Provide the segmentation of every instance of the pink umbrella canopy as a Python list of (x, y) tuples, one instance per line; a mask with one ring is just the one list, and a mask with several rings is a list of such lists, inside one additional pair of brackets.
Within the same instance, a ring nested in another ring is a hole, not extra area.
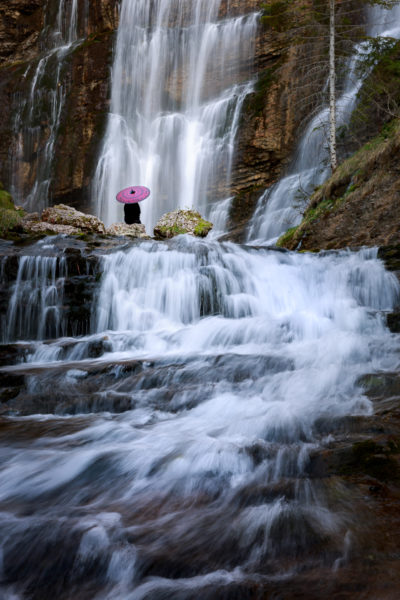
[(116, 197), (117, 201), (126, 204), (131, 204), (140, 202), (146, 199), (150, 195), (150, 191), (147, 187), (141, 186), (134, 186), (123, 189), (119, 192)]

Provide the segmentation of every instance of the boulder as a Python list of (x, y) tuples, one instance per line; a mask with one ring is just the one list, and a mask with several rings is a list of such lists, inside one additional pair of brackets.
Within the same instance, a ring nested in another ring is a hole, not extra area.
[(149, 237), (146, 232), (144, 224), (134, 224), (128, 225), (124, 223), (115, 223), (106, 229), (107, 236), (108, 235), (122, 237), (120, 236), (144, 239), (148, 239)]
[(43, 221), (41, 221), (39, 213), (27, 213), (20, 221), (19, 227), (24, 233), (33, 234), (55, 235), (60, 234), (71, 235), (80, 233), (80, 229), (69, 225), (55, 224)]
[(42, 221), (49, 224), (58, 226), (61, 225), (71, 227), (77, 229), (71, 233), (86, 232), (101, 234), (105, 234), (105, 225), (96, 216), (83, 213), (71, 207), (61, 204), (45, 209), (42, 214)]
[(159, 238), (166, 239), (182, 234), (188, 234), (200, 237), (206, 237), (209, 232), (212, 228), (213, 224), (203, 219), (199, 212), (192, 210), (177, 210), (164, 214), (157, 223), (154, 229), (154, 235)]

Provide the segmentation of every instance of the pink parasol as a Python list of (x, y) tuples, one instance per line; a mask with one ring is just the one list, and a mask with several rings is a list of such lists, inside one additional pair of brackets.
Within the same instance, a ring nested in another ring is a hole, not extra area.
[(138, 203), (146, 199), (150, 195), (150, 191), (147, 187), (141, 186), (135, 186), (126, 188), (119, 192), (116, 197), (117, 201), (126, 204)]

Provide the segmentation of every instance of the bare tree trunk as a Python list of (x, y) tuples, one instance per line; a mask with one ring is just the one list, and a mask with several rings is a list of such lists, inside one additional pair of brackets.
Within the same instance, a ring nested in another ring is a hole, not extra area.
[(337, 169), (337, 154), (336, 131), (336, 81), (335, 58), (335, 0), (330, 0), (330, 39), (329, 62), (329, 76), (330, 120), (329, 118), (330, 126), (330, 138), (329, 142), (330, 158), (332, 173)]

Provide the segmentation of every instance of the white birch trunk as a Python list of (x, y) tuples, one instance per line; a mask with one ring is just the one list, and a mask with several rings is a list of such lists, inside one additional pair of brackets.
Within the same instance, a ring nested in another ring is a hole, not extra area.
[(332, 173), (337, 169), (337, 155), (336, 132), (336, 82), (335, 59), (335, 0), (330, 0), (330, 32), (329, 69), (329, 87), (330, 121), (330, 137), (329, 142), (330, 158)]

